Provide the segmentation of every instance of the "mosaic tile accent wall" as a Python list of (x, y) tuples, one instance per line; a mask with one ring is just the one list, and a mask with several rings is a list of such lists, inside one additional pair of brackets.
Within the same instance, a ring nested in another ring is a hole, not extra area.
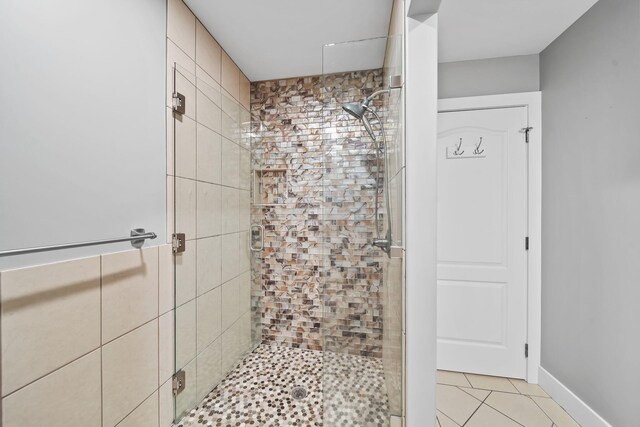
[[(327, 350), (374, 357), (382, 357), (382, 252), (369, 244), (375, 236), (374, 208), (377, 168), (375, 146), (359, 123), (341, 109), (341, 103), (360, 100), (383, 86), (382, 69), (251, 83), (251, 104), (253, 135), (253, 165), (254, 171), (252, 222), (265, 227), (264, 250), (253, 254), (254, 304), (261, 317), (263, 342), (316, 350)], [(383, 114), (383, 100), (377, 100), (374, 106)]]

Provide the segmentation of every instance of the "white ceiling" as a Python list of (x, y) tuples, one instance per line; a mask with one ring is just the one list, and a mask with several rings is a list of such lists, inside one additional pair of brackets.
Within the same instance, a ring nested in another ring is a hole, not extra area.
[[(393, 0), (185, 0), (186, 3), (247, 76), (252, 81), (323, 74), (323, 45), (387, 36)], [(382, 66), (384, 46), (374, 43), (363, 43), (354, 45), (327, 47), (324, 54), (332, 57), (331, 72), (377, 68)]]
[(544, 49), (590, 8), (598, 0), (443, 0), (439, 12), (439, 62), (447, 62), (532, 54), (540, 53)]
[[(376, 68), (382, 67), (384, 44), (376, 41), (342, 44), (347, 41), (386, 37), (393, 0), (184, 0), (187, 4), (248, 77), (252, 81), (322, 74), (324, 64), (324, 72), (335, 72)], [(592, 6), (598, 0), (442, 0), (439, 14), (440, 62), (447, 62), (532, 54), (540, 53), (545, 48)]]

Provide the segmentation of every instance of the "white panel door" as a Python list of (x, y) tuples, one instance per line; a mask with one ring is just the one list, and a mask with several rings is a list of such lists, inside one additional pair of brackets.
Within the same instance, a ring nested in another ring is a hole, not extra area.
[(468, 372), (516, 378), (526, 378), (526, 360), (524, 351), (527, 321), (527, 255), (525, 247), (527, 232), (527, 146), (520, 130), (527, 126), (527, 109), (523, 107), (439, 113), (438, 156), (438, 295), (437, 299), (438, 369)]

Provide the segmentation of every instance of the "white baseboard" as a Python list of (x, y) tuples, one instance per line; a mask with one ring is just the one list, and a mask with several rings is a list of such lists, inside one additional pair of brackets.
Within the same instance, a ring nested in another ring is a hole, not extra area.
[(539, 367), (539, 385), (561, 406), (583, 427), (613, 427), (606, 421), (562, 383), (542, 367)]

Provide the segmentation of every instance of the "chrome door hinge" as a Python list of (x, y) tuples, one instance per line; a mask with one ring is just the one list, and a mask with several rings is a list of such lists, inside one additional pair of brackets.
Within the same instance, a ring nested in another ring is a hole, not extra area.
[(525, 237), (525, 250), (528, 251), (529, 249), (529, 237)]
[(172, 378), (172, 383), (173, 395), (176, 396), (185, 389), (186, 383), (186, 375), (184, 370), (178, 370), (180, 371), (176, 372)]
[(530, 142), (530, 131), (534, 128), (532, 127), (525, 127), (520, 130), (520, 132), (525, 134), (525, 142), (528, 143)]
[(186, 248), (186, 238), (184, 233), (174, 233), (172, 236), (172, 250), (174, 254), (185, 252)]
[(525, 358), (528, 358), (529, 352), (528, 343), (526, 343), (525, 346)]
[(172, 98), (172, 103), (173, 111), (181, 115), (185, 114), (186, 99), (185, 96), (177, 92), (174, 92)]

